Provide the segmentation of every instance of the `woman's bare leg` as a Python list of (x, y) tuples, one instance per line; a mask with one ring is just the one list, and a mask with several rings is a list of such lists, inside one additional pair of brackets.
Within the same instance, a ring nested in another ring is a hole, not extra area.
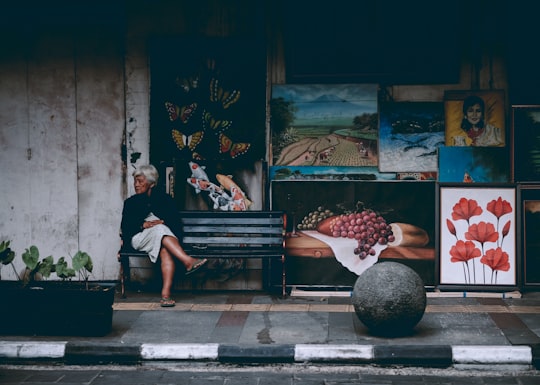
[(162, 248), (160, 252), (161, 266), (162, 278), (163, 282), (161, 294), (162, 298), (171, 298), (171, 291), (174, 277), (175, 267), (175, 262), (172, 255), (168, 251), (166, 248)]
[(192, 257), (187, 254), (179, 243), (177, 238), (170, 236), (164, 236), (162, 239), (162, 244), (163, 248), (167, 250), (169, 254), (175, 257), (183, 263), (187, 270), (190, 270), (197, 261), (197, 259)]

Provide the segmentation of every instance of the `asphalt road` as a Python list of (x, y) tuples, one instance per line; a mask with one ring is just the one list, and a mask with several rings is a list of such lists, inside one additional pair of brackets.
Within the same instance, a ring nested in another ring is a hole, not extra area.
[(428, 385), (465, 385), (472, 384), (499, 385), (540, 385), (540, 371), (523, 371), (510, 368), (501, 368), (495, 370), (413, 368), (381, 368), (369, 366), (315, 365), (283, 365), (253, 366), (202, 364), (171, 364), (163, 363), (150, 366), (95, 366), (91, 367), (73, 366), (0, 366), (0, 385), (39, 385), (52, 384), (75, 385), (96, 385), (100, 384), (125, 385), (151, 384), (158, 385), (184, 384), (189, 385), (330, 385), (364, 384), (369, 385), (413, 385), (417, 384)]

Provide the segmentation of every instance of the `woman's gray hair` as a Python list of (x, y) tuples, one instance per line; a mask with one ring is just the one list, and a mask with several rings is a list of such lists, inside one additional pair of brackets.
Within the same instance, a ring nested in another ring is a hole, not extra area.
[(159, 174), (156, 168), (152, 165), (141, 165), (132, 173), (133, 177), (141, 176), (141, 175), (145, 177), (147, 181), (151, 184), (157, 185), (157, 182), (159, 178)]

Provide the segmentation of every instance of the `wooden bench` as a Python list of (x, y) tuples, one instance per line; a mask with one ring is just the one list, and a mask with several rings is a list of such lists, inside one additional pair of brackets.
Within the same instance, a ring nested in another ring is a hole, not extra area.
[[(180, 243), (189, 255), (200, 258), (241, 258), (246, 259), (257, 258), (266, 260), (277, 259), (281, 260), (281, 296), (286, 297), (286, 282), (284, 238), (286, 223), (286, 214), (281, 211), (241, 211), (237, 212), (215, 211), (180, 211), (179, 215), (182, 223), (182, 232), (179, 236)], [(121, 268), (120, 273), (122, 296), (125, 296), (125, 286), (130, 276), (130, 257), (148, 257), (147, 254), (123, 248), (118, 253)], [(271, 270), (266, 266), (267, 274), (266, 279), (263, 275), (263, 287), (267, 289), (271, 286)]]

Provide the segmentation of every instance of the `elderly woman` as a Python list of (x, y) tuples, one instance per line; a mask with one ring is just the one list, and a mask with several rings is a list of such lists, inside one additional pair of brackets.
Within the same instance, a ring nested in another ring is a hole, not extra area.
[(121, 230), (124, 243), (129, 242), (134, 249), (148, 253), (151, 261), (155, 263), (160, 258), (163, 283), (161, 293), (161, 306), (166, 307), (174, 306), (175, 302), (171, 297), (171, 291), (175, 269), (175, 259), (179, 260), (186, 268), (186, 276), (198, 270), (206, 263), (208, 259), (197, 259), (188, 255), (181, 246), (175, 234), (179, 234), (181, 228), (175, 203), (171, 196), (155, 188), (159, 177), (158, 172), (153, 165), (142, 165), (133, 172), (135, 195), (125, 200), (122, 215)]

